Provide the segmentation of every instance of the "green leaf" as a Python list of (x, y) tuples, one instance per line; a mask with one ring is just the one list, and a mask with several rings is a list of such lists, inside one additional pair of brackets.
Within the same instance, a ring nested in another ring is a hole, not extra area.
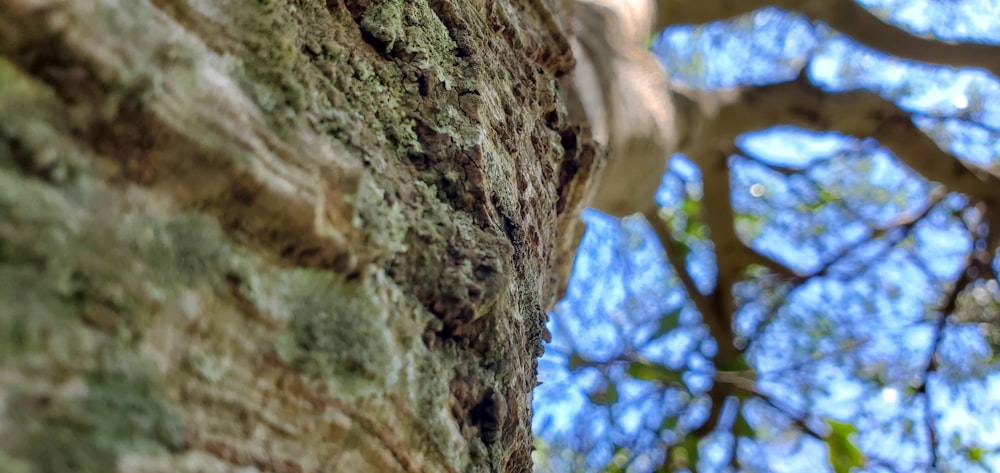
[(629, 449), (621, 447), (616, 447), (611, 459), (610, 462), (605, 469), (605, 473), (625, 473), (630, 460), (631, 454)]
[(665, 431), (669, 430), (671, 431), (676, 428), (679, 420), (679, 416), (666, 416), (661, 423), (660, 428), (661, 431)]
[(708, 236), (708, 227), (700, 222), (695, 222), (692, 224), (690, 224), (692, 221), (689, 220), (689, 225), (687, 227), (685, 233), (698, 240), (705, 240)]
[(736, 418), (733, 427), (733, 433), (736, 438), (744, 437), (752, 439), (755, 438), (755, 431), (749, 424), (743, 415), (739, 413)]
[(678, 306), (678, 308), (664, 315), (660, 318), (658, 330), (653, 334), (652, 338), (657, 338), (669, 332), (679, 326), (679, 318), (682, 308)]
[(608, 388), (606, 391), (606, 396), (607, 404), (611, 404), (615, 403), (618, 399), (617, 388), (616, 383), (609, 381)]
[(716, 370), (723, 371), (740, 372), (750, 370), (749, 366), (744, 359), (743, 355), (741, 354), (731, 360), (716, 360)]
[(629, 375), (637, 379), (649, 381), (658, 381), (666, 385), (673, 384), (678, 384), (682, 381), (680, 372), (672, 370), (655, 363), (641, 361), (637, 361), (630, 364), (627, 371)]
[[(674, 246), (676, 251), (678, 251), (679, 255), (682, 260), (686, 260), (687, 257), (692, 251), (691, 247), (686, 243), (678, 240)], [(681, 268), (682, 270), (686, 270), (686, 268)]]
[(682, 211), (690, 218), (700, 214), (701, 201), (689, 198), (686, 198), (682, 206)]
[(970, 462), (982, 464), (983, 459), (987, 451), (981, 447), (975, 446), (969, 448), (967, 452), (967, 457)]
[(569, 356), (568, 362), (568, 366), (571, 371), (582, 366), (586, 366), (589, 365), (589, 362), (577, 353), (575, 352)]
[(698, 444), (699, 440), (696, 436), (688, 434), (680, 443), (673, 445), (670, 453), (671, 467), (675, 470), (688, 469), (694, 471), (697, 466), (698, 456)]
[(606, 405), (610, 405), (616, 402), (618, 399), (616, 384), (612, 381), (608, 380), (606, 387), (590, 393), (588, 395), (589, 399), (595, 404)]
[(849, 473), (851, 468), (864, 466), (865, 458), (861, 451), (851, 440), (850, 436), (857, 433), (856, 427), (848, 423), (844, 423), (827, 419), (826, 421), (831, 429), (831, 433), (825, 440), (828, 446), (829, 458), (831, 465), (836, 473)]

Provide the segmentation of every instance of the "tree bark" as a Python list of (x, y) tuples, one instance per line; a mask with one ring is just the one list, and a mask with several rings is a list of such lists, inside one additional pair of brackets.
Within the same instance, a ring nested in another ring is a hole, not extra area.
[(555, 301), (555, 264), (573, 256), (569, 240), (598, 159), (587, 133), (567, 118), (559, 79), (572, 70), (573, 58), (564, 31), (567, 1), (362, 0), (0, 0), (0, 349), (0, 470), (24, 472), (343, 472), (530, 471), (530, 403), (547, 308)]

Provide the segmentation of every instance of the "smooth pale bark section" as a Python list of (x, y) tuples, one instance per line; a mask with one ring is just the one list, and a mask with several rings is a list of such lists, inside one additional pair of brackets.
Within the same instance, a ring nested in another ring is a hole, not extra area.
[(552, 12), (567, 6), (537, 1), (296, 1), (0, 0), (0, 295), (0, 463), (16, 471), (75, 472), (318, 471), (526, 471), (530, 469), (530, 398), (547, 308), (557, 290), (551, 268), (567, 249), (557, 236), (571, 233), (597, 157), (587, 138), (566, 117), (557, 78), (573, 67), (569, 43)]

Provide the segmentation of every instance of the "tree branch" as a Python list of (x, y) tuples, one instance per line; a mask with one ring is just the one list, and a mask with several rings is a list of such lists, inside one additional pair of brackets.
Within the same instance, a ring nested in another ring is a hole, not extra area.
[(749, 378), (742, 374), (722, 371), (715, 372), (714, 380), (718, 384), (727, 385), (734, 391), (740, 391), (753, 396), (759, 399), (775, 410), (786, 416), (789, 422), (805, 434), (818, 440), (823, 441), (825, 436), (808, 425), (808, 420), (806, 414), (795, 414), (793, 408), (784, 404), (773, 396), (763, 392), (758, 389), (755, 379)]
[[(761, 87), (721, 92), (713, 110), (702, 107), (687, 107), (682, 111), (691, 137), (682, 151), (701, 168), (705, 194), (702, 202), (705, 220), (716, 251), (719, 270), (716, 288), (710, 300), (714, 310), (703, 314), (720, 348), (718, 360), (727, 360), (739, 353), (730, 349), (733, 335), (730, 318), (735, 311), (731, 288), (750, 264), (761, 264), (777, 274), (804, 280), (786, 267), (754, 251), (738, 238), (735, 228), (735, 217), (731, 203), (727, 149), (740, 134), (780, 124), (788, 124), (819, 131), (836, 130), (849, 135), (874, 138), (890, 150), (904, 163), (930, 181), (938, 181), (948, 189), (990, 200), (1000, 199), (1000, 179), (956, 158), (943, 150), (912, 123), (910, 114), (874, 93), (863, 91), (827, 93), (812, 85), (803, 74), (797, 80)], [(904, 221), (894, 222), (892, 226), (906, 226), (920, 219), (922, 215), (901, 217)], [(657, 230), (665, 248), (671, 248), (664, 231)], [(935, 202), (946, 193), (941, 188), (931, 197)], [(704, 97), (690, 99), (700, 104)], [(679, 264), (672, 255), (672, 264)]]
[(890, 55), (915, 61), (946, 66), (971, 67), (980, 68), (990, 72), (996, 77), (1000, 77), (1000, 46), (971, 42), (948, 42), (917, 36), (887, 23), (853, 0), (833, 0), (831, 1), (797, 1), (789, 2), (797, 5), (791, 8), (813, 19), (827, 23), (832, 28), (849, 36), (857, 42)]
[(1000, 46), (971, 42), (947, 42), (918, 36), (887, 23), (853, 0), (708, 0), (693, 2), (686, 0), (659, 0), (654, 32), (669, 26), (683, 24), (701, 24), (716, 20), (722, 20), (745, 14), (769, 6), (773, 6), (800, 13), (815, 21), (822, 21), (834, 29), (850, 37), (859, 43), (887, 54), (915, 61), (938, 65), (981, 68), (1000, 78)]
[[(864, 244), (872, 242), (876, 235), (882, 235), (886, 245), (880, 253), (867, 259), (866, 263), (861, 265), (854, 270), (853, 274), (863, 274), (871, 264), (879, 261), (900, 243), (912, 234), (918, 223), (928, 216), (937, 205), (946, 195), (942, 187), (937, 187), (931, 191), (928, 204), (921, 211), (908, 214), (900, 215), (891, 225), (871, 229), (871, 237), (859, 241), (842, 249), (825, 262), (823, 266), (810, 275), (794, 278), (782, 299), (786, 301), (790, 299), (793, 293), (803, 287), (805, 283), (816, 277), (826, 276), (834, 266), (843, 261)], [(774, 321), (777, 314), (773, 310), (769, 317), (759, 324), (757, 334), (762, 333), (764, 327)], [(757, 341), (756, 337), (751, 337), (747, 346)], [(792, 369), (794, 366), (782, 368), (781, 370)]]
[(750, 248), (737, 235), (735, 227), (735, 215), (731, 203), (730, 175), (727, 160), (728, 153), (703, 147), (696, 151), (689, 153), (688, 157), (698, 164), (702, 171), (703, 186), (705, 190), (702, 200), (702, 217), (709, 229), (710, 238), (714, 246), (718, 270), (714, 292), (718, 307), (715, 315), (719, 318), (715, 323), (713, 334), (720, 350), (715, 361), (724, 365), (736, 361), (739, 351), (734, 347), (735, 335), (731, 327), (731, 319), (736, 311), (735, 301), (732, 293), (732, 286), (741, 279), (745, 271), (750, 265), (759, 264), (768, 268), (774, 273), (788, 277), (796, 276), (790, 269)]
[(654, 31), (659, 31), (666, 27), (687, 24), (704, 24), (714, 21), (727, 19), (752, 12), (765, 7), (785, 3), (802, 3), (803, 0), (797, 1), (739, 0), (705, 0), (699, 1), (677, 0), (658, 0), (657, 16), (654, 26)]
[[(797, 286), (814, 277), (824, 276), (828, 274), (832, 267), (843, 261), (855, 251), (865, 244), (872, 242), (877, 236), (882, 235), (887, 243), (882, 251), (870, 258), (869, 262), (879, 261), (902, 241), (911, 235), (917, 224), (930, 214), (930, 213), (947, 194), (942, 186), (933, 188), (929, 194), (927, 205), (920, 211), (900, 215), (889, 225), (872, 229), (870, 237), (859, 241), (854, 244), (846, 246), (839, 251), (820, 268), (809, 275), (802, 277), (795, 282)], [(858, 270), (867, 269), (867, 265), (864, 266)]]
[(665, 221), (658, 215), (656, 206), (654, 205), (644, 212), (644, 216), (654, 230), (667, 256), (669, 262), (682, 284), (690, 299), (701, 314), (703, 319), (709, 326), (712, 336), (732, 332), (727, 323), (722, 326), (716, 326), (715, 321), (725, 318), (712, 303), (712, 301), (699, 291), (686, 266), (686, 262), (678, 250), (680, 244), (672, 237)]
[(972, 163), (966, 162), (945, 151), (912, 123), (912, 115), (874, 93), (866, 91), (826, 92), (811, 84), (803, 73), (795, 80), (771, 85), (743, 89), (735, 98), (720, 106), (714, 117), (701, 117), (708, 122), (692, 127), (701, 135), (691, 143), (711, 143), (730, 142), (740, 134), (779, 125), (791, 125), (815, 131), (836, 131), (853, 136), (874, 138), (905, 164), (928, 180), (939, 182), (951, 190), (990, 200), (1000, 199), (1000, 178)]
[[(959, 277), (942, 299), (942, 303), (937, 311), (937, 317), (934, 324), (934, 335), (927, 354), (923, 375), (916, 392), (924, 397), (923, 415), (928, 436), (930, 463), (933, 468), (938, 469), (940, 460), (937, 451), (937, 446), (941, 439), (936, 425), (930, 390), (928, 384), (931, 373), (937, 371), (939, 366), (936, 356), (940, 349), (949, 320), (957, 309), (960, 296), (977, 278), (980, 273), (992, 273), (991, 264), (994, 254), (990, 249), (990, 241), (994, 240), (995, 229), (991, 220), (992, 210), (986, 207), (987, 203), (979, 203), (980, 209), (983, 213), (980, 219), (972, 221), (969, 225), (975, 243), (972, 252), (967, 256)], [(983, 228), (979, 226), (984, 220), (987, 225)]]

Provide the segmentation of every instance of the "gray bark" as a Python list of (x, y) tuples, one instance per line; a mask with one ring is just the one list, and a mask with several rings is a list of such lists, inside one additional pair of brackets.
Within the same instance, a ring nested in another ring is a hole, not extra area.
[(571, 235), (598, 156), (580, 127), (567, 119), (560, 81), (574, 63), (564, 29), (568, 3), (533, 0), (484, 1), (216, 0), (0, 0), (0, 348), (0, 472), (147, 472), (526, 471), (530, 469), (530, 398), (545, 319), (558, 287), (552, 268), (572, 257)]

